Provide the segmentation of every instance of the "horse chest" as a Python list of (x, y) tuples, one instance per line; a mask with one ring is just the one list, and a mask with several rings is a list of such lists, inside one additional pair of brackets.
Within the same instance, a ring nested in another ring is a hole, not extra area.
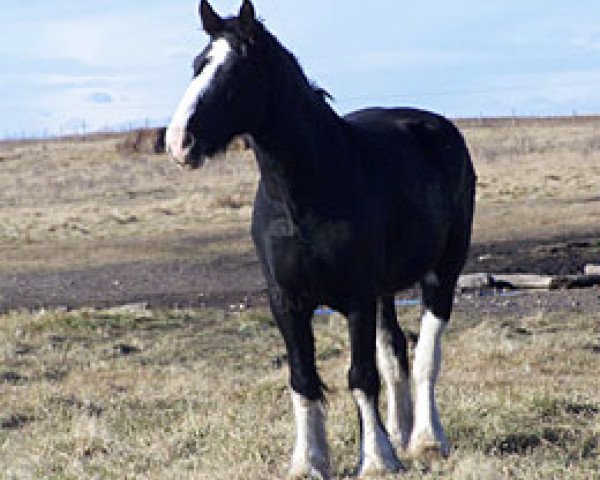
[(317, 296), (329, 297), (338, 295), (353, 276), (360, 260), (356, 254), (362, 250), (350, 224), (342, 221), (325, 223), (318, 226), (307, 226), (295, 224), (285, 215), (277, 215), (261, 223), (261, 229), (253, 228), (254, 240), (264, 267), (270, 277), (282, 288), (290, 292), (311, 292)]

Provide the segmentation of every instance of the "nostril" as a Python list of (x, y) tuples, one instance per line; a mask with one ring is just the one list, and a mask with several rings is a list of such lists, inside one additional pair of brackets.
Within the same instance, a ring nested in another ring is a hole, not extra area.
[(165, 140), (167, 152), (170, 156), (179, 161), (185, 161), (185, 159), (193, 147), (194, 143), (194, 136), (187, 131), (185, 127), (170, 124), (165, 135)]
[(182, 147), (183, 149), (188, 148), (191, 143), (191, 135), (190, 137), (189, 133), (185, 132), (183, 136), (182, 143)]

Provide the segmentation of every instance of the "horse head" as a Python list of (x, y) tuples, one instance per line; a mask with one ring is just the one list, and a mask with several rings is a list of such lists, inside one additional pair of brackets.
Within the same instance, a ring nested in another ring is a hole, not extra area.
[(266, 106), (269, 102), (268, 76), (263, 26), (256, 18), (254, 7), (249, 0), (245, 0), (237, 16), (226, 18), (221, 18), (205, 0), (201, 0), (199, 10), (203, 29), (210, 38), (209, 44), (193, 61), (193, 78), (182, 97), (167, 129), (165, 141), (167, 150), (177, 163), (195, 168), (201, 166), (205, 158), (225, 149), (236, 135), (251, 133), (260, 127), (265, 118)]

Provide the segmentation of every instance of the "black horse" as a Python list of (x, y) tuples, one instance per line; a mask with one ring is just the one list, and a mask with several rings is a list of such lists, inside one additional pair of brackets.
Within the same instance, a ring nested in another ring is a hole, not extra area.
[[(435, 405), (434, 391), (441, 360), (440, 338), (451, 313), (456, 280), (464, 264), (470, 241), (474, 205), (475, 175), (465, 142), (455, 127), (440, 115), (413, 109), (366, 109), (340, 118), (328, 104), (323, 92), (308, 81), (297, 61), (256, 18), (252, 3), (245, 0), (238, 16), (223, 19), (203, 0), (199, 7), (203, 27), (210, 37), (210, 45), (194, 60), (194, 78), (174, 115), (166, 135), (167, 148), (179, 163), (198, 168), (204, 158), (224, 149), (235, 135), (248, 134), (261, 172), (252, 221), (252, 235), (268, 287), (271, 308), (287, 347), (297, 435), (291, 466), (291, 476), (313, 475), (329, 479), (329, 457), (325, 431), (324, 388), (315, 367), (315, 344), (310, 320), (317, 305), (328, 305), (347, 316), (351, 346), (349, 385), (357, 403), (361, 428), (361, 452), (358, 474), (402, 469), (395, 450), (407, 448), (413, 455), (432, 451), (446, 456), (450, 451)], [(423, 318), (412, 371), (416, 393), (413, 413), (405, 336), (397, 323), (393, 294), (418, 282), (422, 288)], [(385, 428), (378, 413), (379, 378), (377, 363), (385, 384), (389, 403)]]

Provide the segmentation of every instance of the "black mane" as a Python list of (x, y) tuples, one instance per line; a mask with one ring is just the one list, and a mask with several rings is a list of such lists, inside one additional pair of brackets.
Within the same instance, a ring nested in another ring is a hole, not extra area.
[[(333, 100), (333, 96), (326, 90), (318, 85), (315, 81), (308, 79), (297, 57), (280, 42), (275, 35), (270, 32), (265, 26), (263, 21), (257, 21), (259, 32), (256, 41), (260, 45), (273, 56), (272, 60), (277, 70), (284, 71), (287, 76), (291, 74), (296, 75), (299, 81), (298, 85), (305, 91), (311, 91), (316, 94), (316, 98), (324, 102), (328, 100)], [(234, 31), (239, 32), (239, 21), (235, 18), (230, 19), (236, 26)]]

